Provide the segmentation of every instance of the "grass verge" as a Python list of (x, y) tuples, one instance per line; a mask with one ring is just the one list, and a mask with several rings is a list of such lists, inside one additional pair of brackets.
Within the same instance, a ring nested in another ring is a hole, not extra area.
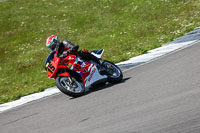
[(77, 0), (73, 1), (69, 0), (9, 0), (0, 2), (0, 87), (0, 104), (3, 103), (18, 99), (22, 96), (41, 91), (48, 87), (55, 86), (55, 81), (47, 79), (43, 64), (49, 52), (45, 45), (46, 38), (52, 34), (58, 35), (61, 40), (67, 39), (74, 43), (79, 44), (81, 49), (85, 48), (90, 50), (103, 48), (106, 50), (103, 58), (116, 63), (144, 53), (149, 50), (158, 47), (162, 44), (170, 41), (199, 26), (200, 26), (200, 0), (133, 0), (127, 0), (123, 1), (119, 0)]

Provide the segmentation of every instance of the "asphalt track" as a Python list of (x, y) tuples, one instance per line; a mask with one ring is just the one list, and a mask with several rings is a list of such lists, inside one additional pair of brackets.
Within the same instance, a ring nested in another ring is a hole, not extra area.
[(200, 43), (197, 44), (149, 63), (129, 70), (124, 73), (124, 81), (115, 85), (108, 84), (103, 87), (98, 87), (83, 97), (72, 99), (63, 94), (59, 94), (27, 104), (12, 110), (0, 113), (0, 133), (200, 133), (200, 60)]

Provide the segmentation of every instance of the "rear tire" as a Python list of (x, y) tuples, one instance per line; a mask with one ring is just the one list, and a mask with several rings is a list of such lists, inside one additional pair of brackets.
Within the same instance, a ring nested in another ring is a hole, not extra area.
[(108, 77), (108, 81), (112, 83), (116, 83), (120, 82), (123, 78), (123, 74), (119, 67), (117, 66), (113, 63), (105, 60), (104, 62), (104, 66), (108, 74), (107, 73)]
[(56, 80), (56, 85), (59, 90), (65, 94), (72, 97), (78, 97), (84, 95), (85, 91), (85, 88), (81, 82), (76, 80), (75, 78), (71, 78), (71, 81), (73, 81), (73, 83), (70, 83), (70, 79), (69, 78), (71, 77), (57, 77)]

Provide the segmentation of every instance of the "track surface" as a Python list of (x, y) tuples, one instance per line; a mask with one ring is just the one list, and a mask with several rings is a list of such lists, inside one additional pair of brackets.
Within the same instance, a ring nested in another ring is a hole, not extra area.
[(111, 85), (109, 84), (103, 87), (97, 88), (85, 96), (75, 99), (71, 99), (63, 94), (55, 95), (26, 105), (0, 114), (0, 133), (200, 133), (200, 60), (200, 43), (152, 62), (135, 68), (128, 71), (124, 72), (124, 80), (121, 84)]

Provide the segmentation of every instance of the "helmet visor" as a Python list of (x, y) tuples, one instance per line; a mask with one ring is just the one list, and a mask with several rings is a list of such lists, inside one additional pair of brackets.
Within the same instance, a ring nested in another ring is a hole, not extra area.
[(51, 50), (54, 50), (56, 48), (56, 44), (54, 42), (50, 47)]

